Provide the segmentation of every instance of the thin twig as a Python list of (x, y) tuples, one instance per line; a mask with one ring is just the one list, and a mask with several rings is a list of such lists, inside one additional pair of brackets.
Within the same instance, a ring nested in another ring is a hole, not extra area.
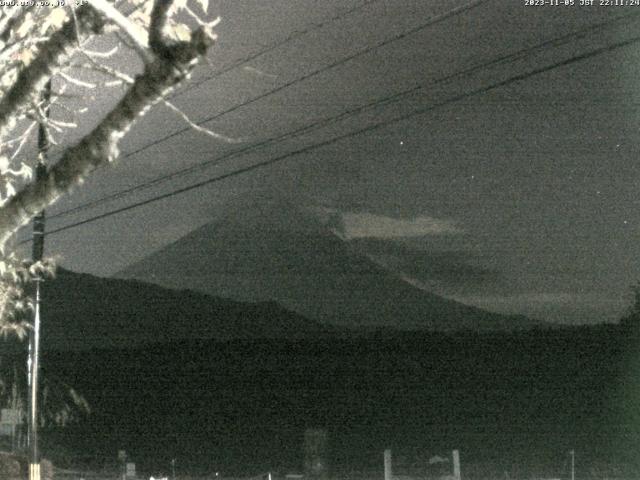
[(83, 53), (91, 57), (102, 58), (109, 58), (113, 56), (119, 49), (119, 45), (116, 45), (115, 47), (110, 50), (106, 52), (100, 52), (91, 50), (84, 48), (82, 50)]
[(37, 124), (37, 122), (33, 121), (29, 126), (25, 132), (23, 133), (22, 138), (18, 146), (14, 152), (10, 158), (12, 162), (18, 155), (26, 143), (27, 140), (32, 130)]
[(194, 122), (181, 110), (169, 101), (163, 98), (162, 102), (169, 108), (176, 113), (192, 128), (197, 131), (205, 134), (215, 139), (224, 141), (228, 143), (240, 143), (244, 140), (230, 137), (218, 133), (202, 127)]
[(75, 78), (62, 71), (60, 71), (56, 73), (68, 82), (80, 87), (88, 89), (95, 89), (97, 85), (93, 83), (86, 82)]
[(119, 12), (113, 5), (106, 0), (89, 0), (92, 6), (102, 13), (108, 19), (120, 27), (130, 41), (137, 52), (146, 64), (152, 61), (148, 51), (149, 42), (149, 38), (146, 32)]

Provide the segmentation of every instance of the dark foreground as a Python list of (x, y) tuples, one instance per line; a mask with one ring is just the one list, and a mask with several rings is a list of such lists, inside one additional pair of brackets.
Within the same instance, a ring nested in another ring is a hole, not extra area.
[(46, 446), (59, 465), (98, 469), (114, 463), (118, 450), (124, 449), (141, 472), (170, 474), (170, 460), (175, 457), (178, 474), (248, 476), (266, 472), (299, 472), (302, 467), (302, 439), (305, 428), (322, 427), (329, 431), (331, 472), (336, 477), (348, 477), (356, 472), (382, 476), (382, 450), (392, 448), (399, 474), (421, 474), (430, 458), (459, 448), (466, 478), (569, 477), (569, 450), (576, 450), (576, 477), (636, 476), (640, 468), (640, 335), (611, 325), (590, 328), (494, 334), (407, 334), (384, 332), (364, 338), (285, 341), (188, 342), (127, 350), (99, 350), (87, 352), (46, 352), (43, 362), (45, 373), (66, 379), (88, 398), (94, 412), (79, 425), (47, 433)]

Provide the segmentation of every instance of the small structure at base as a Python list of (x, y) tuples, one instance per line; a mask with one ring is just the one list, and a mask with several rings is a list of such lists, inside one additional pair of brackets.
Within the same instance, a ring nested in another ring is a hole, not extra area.
[(321, 480), (328, 478), (328, 435), (326, 430), (322, 429), (306, 429), (304, 436), (304, 472), (306, 478)]
[[(27, 457), (5, 452), (0, 452), (0, 479), (5, 480), (23, 480), (28, 477), (29, 469), (29, 463)], [(43, 459), (40, 462), (40, 476), (41, 480), (53, 480), (53, 466), (50, 461)]]

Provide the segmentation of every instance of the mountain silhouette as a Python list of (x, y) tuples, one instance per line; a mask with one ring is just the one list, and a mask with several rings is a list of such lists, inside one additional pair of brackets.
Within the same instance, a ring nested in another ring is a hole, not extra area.
[(496, 330), (527, 328), (541, 323), (522, 316), (496, 314), (456, 302), (415, 287), (379, 265), (340, 238), (309, 210), (279, 196), (258, 194), (234, 200), (225, 206), (223, 215), (118, 273), (117, 277), (148, 281), (170, 288), (187, 288), (217, 296), (226, 297), (241, 301), (274, 301), (313, 320), (350, 327), (391, 327), (403, 329), (428, 329), (446, 331), (463, 329)]
[(308, 337), (316, 338), (337, 333), (338, 329), (309, 320), (272, 302), (244, 303), (213, 297), (202, 293), (185, 290), (173, 290), (134, 280), (106, 279), (59, 269), (55, 278), (42, 283), (42, 327), (43, 343), (47, 348), (69, 350), (99, 348), (120, 348), (163, 342), (196, 339), (212, 339), (219, 340), (265, 338), (283, 338), (292, 339)]

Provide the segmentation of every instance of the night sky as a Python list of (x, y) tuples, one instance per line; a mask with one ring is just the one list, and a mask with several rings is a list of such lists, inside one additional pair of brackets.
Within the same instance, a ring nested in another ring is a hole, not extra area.
[[(159, 104), (122, 141), (122, 157), (113, 168), (97, 171), (85, 184), (49, 210), (49, 231), (261, 162), (302, 150), (273, 164), (48, 236), (47, 254), (61, 256), (61, 266), (102, 276), (111, 275), (224, 214), (232, 201), (266, 191), (281, 194), (304, 206), (309, 215), (318, 217), (341, 238), (415, 286), (488, 310), (521, 314), (564, 323), (587, 323), (617, 320), (630, 300), (628, 287), (639, 279), (640, 175), (638, 156), (640, 137), (640, 41), (640, 6), (609, 6), (526, 6), (524, 0), (451, 1), (393, 0), (225, 0), (211, 2), (210, 15), (221, 15), (218, 44), (173, 101), (198, 122), (217, 115), (204, 126), (241, 141), (229, 144), (190, 130), (153, 145), (149, 144), (186, 126), (174, 113)], [(56, 214), (205, 161), (212, 161), (207, 166), (62, 217)], [(352, 113), (318, 128), (212, 165), (222, 156), (345, 112)], [(52, 156), (98, 119), (95, 112), (88, 115), (80, 129), (61, 141)], [(375, 102), (405, 91), (413, 92), (385, 103)], [(358, 107), (374, 102), (376, 107), (358, 111)], [(113, 90), (110, 103), (120, 94)]]

